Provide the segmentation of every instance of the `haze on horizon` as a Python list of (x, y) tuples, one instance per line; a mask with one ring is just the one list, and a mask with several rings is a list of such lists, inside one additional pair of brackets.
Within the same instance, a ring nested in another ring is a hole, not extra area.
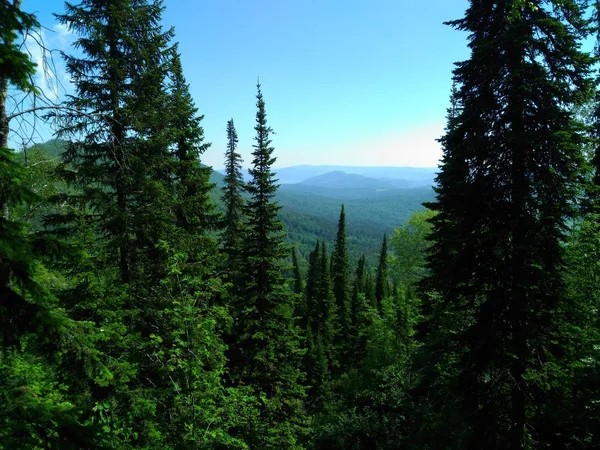
[[(233, 117), (239, 136), (239, 149), (246, 167), (250, 164), (254, 130), (256, 81), (259, 76), (265, 98), (269, 123), (275, 132), (273, 143), (277, 160), (275, 168), (305, 165), (436, 167), (442, 152), (437, 140), (443, 133), (450, 89), (453, 63), (469, 57), (465, 36), (442, 23), (461, 17), (467, 5), (466, 1), (433, 0), (427, 3), (416, 0), (377, 0), (367, 3), (354, 0), (283, 2), (276, 0), (257, 0), (251, 4), (234, 0), (180, 1), (165, 0), (164, 27), (174, 26), (186, 77), (200, 114), (204, 115), (205, 139), (213, 145), (202, 157), (203, 163), (218, 169), (223, 167), (226, 121)], [(45, 28), (44, 39), (48, 47), (71, 51), (72, 36), (66, 28), (59, 26), (52, 14), (64, 12), (63, 0), (23, 0), (23, 9), (34, 11)], [(57, 74), (68, 92), (69, 86), (62, 61), (56, 57)], [(32, 59), (40, 60), (35, 51)]]

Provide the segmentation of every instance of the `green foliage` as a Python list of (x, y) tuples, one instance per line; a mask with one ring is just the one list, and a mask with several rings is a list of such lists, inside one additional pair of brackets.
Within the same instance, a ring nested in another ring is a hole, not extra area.
[(417, 212), (412, 215), (403, 223), (401, 227), (396, 228), (390, 242), (393, 253), (390, 257), (390, 263), (393, 273), (393, 278), (399, 282), (402, 286), (409, 287), (413, 286), (428, 273), (426, 267), (426, 261), (425, 256), (432, 242), (427, 239), (431, 231), (431, 225), (430, 220), (434, 217), (435, 213), (429, 209), (425, 211)]
[[(202, 120), (189, 91), (172, 30), (163, 31), (161, 0), (82, 0), (78, 5), (68, 4), (59, 19), (76, 33), (78, 53), (64, 55), (75, 89), (66, 104), (59, 140), (16, 153), (0, 147), (0, 398), (0, 448), (295, 449), (453, 449), (596, 448), (600, 446), (599, 300), (600, 219), (598, 215), (598, 106), (584, 103), (591, 98), (590, 59), (577, 45), (592, 27), (584, 16), (584, 1), (471, 1), (464, 18), (450, 24), (470, 33), (471, 59), (457, 64), (443, 145), (444, 157), (436, 188), (397, 189), (393, 182), (335, 173), (279, 190), (273, 167), (276, 161), (262, 93), (259, 85), (250, 183), (243, 184), (236, 126), (227, 122), (226, 176), (214, 174), (199, 161), (206, 148)], [(0, 95), (7, 85), (29, 91), (35, 67), (15, 41), (37, 23), (34, 17), (0, 0)], [(0, 105), (0, 144), (9, 136), (4, 103)], [(427, 212), (418, 209), (435, 194)], [(359, 179), (369, 184), (367, 189), (354, 188)], [(394, 229), (389, 252), (386, 235)], [(326, 242), (335, 242), (330, 256)], [(218, 200), (222, 218), (211, 199)]]
[(331, 274), (333, 293), (335, 298), (336, 312), (336, 320), (335, 327), (337, 331), (339, 344), (335, 350), (336, 356), (340, 371), (344, 371), (348, 366), (349, 353), (353, 350), (348, 347), (351, 338), (350, 333), (350, 327), (351, 323), (350, 314), (350, 265), (348, 251), (346, 244), (346, 223), (344, 207), (342, 204), (335, 244), (331, 258)]
[[(39, 28), (39, 24), (34, 14), (29, 13), (22, 11), (15, 5), (9, 1), (2, 1), (0, 4), (0, 91), (3, 92), (7, 84), (13, 85), (18, 89), (22, 91), (27, 91), (36, 90), (31, 80), (36, 70), (36, 65), (23, 50), (17, 39), (19, 35), (23, 35), (32, 30)], [(4, 121), (6, 111), (2, 111), (1, 119)], [(0, 141), (4, 145), (4, 141)], [(2, 106), (4, 109), (4, 102)]]
[(256, 424), (243, 431), (244, 438), (252, 448), (300, 448), (300, 440), (304, 432), (305, 426), (303, 374), (300, 369), (302, 357), (305, 351), (301, 346), (299, 331), (295, 328), (293, 296), (287, 291), (282, 274), (282, 260), (287, 253), (283, 243), (282, 225), (277, 216), (280, 207), (274, 200), (277, 185), (271, 168), (275, 160), (270, 136), (273, 131), (267, 124), (264, 98), (258, 84), (256, 124), (256, 132), (250, 181), (246, 188), (249, 195), (246, 210), (247, 222), (243, 239), (241, 274), (241, 289), (237, 293), (234, 310), (234, 334), (236, 341), (231, 363), (233, 381), (250, 386), (260, 402), (260, 417)]
[(445, 135), (441, 138), (444, 154), (436, 188), (437, 200), (428, 205), (434, 212), (428, 261), (429, 274), (422, 284), (422, 296), (433, 295), (440, 298), (427, 314), (430, 318), (422, 352), (422, 373), (418, 401), (430, 412), (420, 417), (423, 448), (540, 448), (557, 442), (544, 431), (552, 419), (548, 413), (560, 392), (551, 380), (567, 369), (563, 357), (570, 352), (559, 329), (570, 309), (563, 277), (565, 267), (564, 248), (567, 226), (579, 195), (578, 177), (583, 161), (584, 128), (571, 111), (590, 97), (591, 81), (589, 77), (591, 58), (581, 51), (577, 39), (588, 31), (581, 2), (471, 2), (464, 18), (449, 24), (469, 33), (470, 58), (457, 64), (453, 77), (457, 85)]
[(233, 119), (230, 119), (227, 124), (227, 150), (225, 156), (225, 171), (224, 184), (221, 189), (222, 191), (222, 200), (225, 210), (222, 239), (224, 249), (228, 253), (230, 261), (229, 262), (230, 269), (235, 270), (236, 265), (240, 256), (244, 209), (244, 200), (242, 196), (245, 188), (242, 173), (242, 160), (240, 154), (236, 152), (238, 143), (238, 138)]
[(384, 235), (379, 257), (379, 263), (377, 269), (374, 294), (377, 307), (382, 313), (383, 309), (383, 301), (389, 292), (389, 283), (387, 271), (388, 258), (387, 253), (388, 248), (387, 237), (388, 236)]

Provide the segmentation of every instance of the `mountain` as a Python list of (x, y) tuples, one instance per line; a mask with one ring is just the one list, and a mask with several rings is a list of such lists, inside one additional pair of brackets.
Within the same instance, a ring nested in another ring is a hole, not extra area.
[(341, 171), (333, 171), (307, 179), (299, 183), (291, 184), (282, 184), (280, 187), (280, 192), (294, 192), (319, 196), (329, 197), (341, 200), (349, 200), (363, 198), (399, 195), (401, 190), (409, 188), (428, 187), (432, 185), (432, 180), (423, 181), (387, 178), (383, 178), (379, 179), (356, 174), (351, 174)]
[[(332, 172), (344, 172), (347, 174), (353, 174), (366, 176), (372, 178), (388, 180), (393, 184), (393, 180), (402, 180), (402, 182), (409, 182), (414, 184), (410, 186), (401, 185), (396, 187), (414, 187), (426, 185), (433, 186), (433, 181), (438, 168), (430, 168), (397, 167), (379, 166), (366, 166), (310, 165), (298, 165), (289, 167), (275, 169), (280, 184), (291, 184), (300, 183), (311, 178), (326, 174)], [(220, 169), (216, 172), (223, 173), (224, 169)], [(244, 177), (248, 176), (247, 171), (244, 171)]]
[(304, 185), (325, 187), (334, 188), (361, 188), (381, 190), (394, 189), (393, 185), (387, 181), (377, 179), (355, 174), (351, 174), (341, 171), (333, 171), (307, 179), (297, 184), (298, 185)]
[[(297, 247), (306, 259), (317, 240), (326, 240), (331, 249), (334, 242), (341, 205), (345, 205), (347, 221), (348, 244), (351, 257), (355, 262), (362, 253), (366, 253), (372, 268), (375, 264), (383, 233), (391, 234), (395, 228), (399, 226), (415, 211), (423, 208), (422, 203), (433, 199), (434, 193), (430, 186), (407, 189), (398, 188), (393, 180), (379, 179), (338, 170), (305, 179), (302, 183), (282, 185), (277, 194), (277, 200), (282, 207), (280, 214), (288, 237), (287, 242)], [(66, 147), (65, 141), (51, 141), (31, 148), (27, 152), (39, 152), (53, 159), (59, 157)], [(224, 175), (213, 170), (210, 179), (215, 186), (210, 195), (215, 204), (221, 205), (221, 188), (224, 184)], [(25, 158), (25, 154), (18, 154), (18, 158)]]
[[(276, 198), (282, 208), (280, 215), (285, 227), (289, 244), (297, 246), (301, 254), (306, 258), (318, 240), (324, 240), (331, 246), (334, 242), (341, 205), (345, 205), (349, 253), (354, 262), (364, 252), (368, 257), (368, 261), (372, 268), (376, 263), (376, 259), (384, 232), (389, 235), (415, 211), (423, 209), (422, 203), (434, 199), (434, 192), (430, 186), (400, 190), (388, 182), (336, 171), (298, 184), (284, 184), (279, 189)], [(219, 187), (223, 185), (224, 176), (220, 173), (212, 171), (211, 181)], [(213, 200), (219, 205), (220, 193), (216, 189), (213, 193)], [(386, 191), (376, 191), (384, 187)], [(338, 185), (346, 187), (329, 187)]]

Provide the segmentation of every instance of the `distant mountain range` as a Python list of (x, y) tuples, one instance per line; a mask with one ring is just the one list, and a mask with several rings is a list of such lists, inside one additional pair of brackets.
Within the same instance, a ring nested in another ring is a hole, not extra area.
[[(345, 206), (347, 222), (348, 242), (351, 257), (355, 262), (361, 253), (365, 253), (371, 266), (375, 265), (383, 234), (390, 234), (414, 212), (423, 208), (422, 203), (434, 200), (433, 184), (436, 170), (401, 167), (306, 166), (296, 166), (276, 170), (281, 186), (275, 198), (282, 207), (280, 215), (288, 235), (288, 243), (297, 246), (305, 258), (318, 240), (326, 240), (330, 248), (334, 242), (341, 205)], [(51, 141), (35, 147), (40, 151), (46, 152), (50, 157), (59, 157), (66, 147), (66, 141)], [(210, 180), (217, 185), (210, 195), (216, 205), (222, 209), (221, 188), (224, 184), (224, 175), (213, 170)]]
[[(371, 178), (387, 181), (392, 184), (399, 183), (396, 187), (414, 187), (428, 185), (432, 185), (438, 168), (416, 168), (410, 167), (364, 166), (318, 165), (297, 165), (297, 166), (275, 169), (280, 184), (294, 184), (304, 182), (310, 179), (334, 172), (341, 172), (351, 175), (360, 175)], [(220, 169), (216, 172), (222, 173), (225, 171)], [(244, 171), (244, 176), (247, 177), (247, 171)]]
[(334, 198), (341, 200), (347, 200), (374, 197), (392, 196), (400, 194), (403, 189), (428, 188), (432, 186), (434, 174), (430, 173), (429, 178), (414, 179), (398, 178), (376, 178), (340, 171), (334, 171), (306, 179), (298, 183), (280, 185), (280, 192), (294, 192)]
[[(432, 187), (435, 175), (435, 169), (421, 169), (394, 167), (302, 166), (296, 166), (276, 171), (281, 184), (283, 180), (301, 180), (295, 183), (282, 183), (275, 198), (283, 208), (280, 213), (286, 229), (290, 243), (298, 247), (305, 258), (318, 240), (325, 240), (332, 246), (337, 228), (337, 222), (342, 204), (345, 206), (349, 248), (352, 259), (356, 259), (364, 252), (368, 257), (369, 263), (373, 266), (384, 233), (389, 235), (415, 211), (423, 209), (422, 203), (433, 200), (434, 194)], [(224, 183), (222, 173), (212, 171), (211, 181), (221, 187)], [(367, 172), (370, 176), (344, 171), (346, 170)], [(332, 168), (339, 169), (323, 173), (318, 173)], [(220, 201), (215, 190), (215, 203)]]

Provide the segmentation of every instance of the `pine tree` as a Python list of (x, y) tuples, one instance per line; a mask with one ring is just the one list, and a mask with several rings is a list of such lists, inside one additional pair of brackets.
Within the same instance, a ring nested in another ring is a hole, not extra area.
[(354, 335), (359, 320), (358, 316), (360, 307), (359, 295), (365, 293), (366, 262), (366, 257), (364, 254), (359, 258), (355, 274), (354, 286), (353, 291), (350, 311), (351, 323)]
[(257, 448), (300, 448), (299, 440), (304, 428), (303, 402), (305, 397), (300, 368), (303, 351), (293, 318), (293, 298), (286, 290), (282, 272), (283, 268), (282, 261), (287, 252), (283, 244), (283, 226), (277, 216), (280, 207), (274, 199), (277, 186), (271, 167), (275, 161), (270, 136), (273, 130), (268, 126), (264, 100), (259, 83), (257, 98), (256, 132), (250, 181), (246, 187), (250, 197), (247, 204), (247, 228), (244, 238), (242, 275), (243, 298), (238, 298), (239, 306), (236, 316), (237, 354), (236, 359), (232, 361), (234, 377), (241, 382), (252, 387), (262, 402), (259, 429), (248, 430), (247, 438), (250, 445)]
[[(88, 217), (96, 223), (98, 233), (112, 250), (114, 259), (119, 261), (119, 276), (123, 283), (130, 283), (147, 271), (148, 256), (157, 256), (154, 244), (165, 235), (170, 211), (166, 205), (173, 194), (164, 188), (164, 182), (170, 177), (172, 160), (166, 140), (171, 114), (163, 114), (169, 102), (163, 87), (168, 68), (164, 62), (172, 32), (162, 32), (159, 23), (163, 5), (157, 1), (110, 0), (106, 2), (97, 0), (84, 0), (77, 6), (68, 4), (64, 15), (58, 16), (59, 20), (80, 35), (77, 44), (83, 51), (82, 57), (65, 56), (68, 72), (73, 76), (75, 92), (66, 103), (69, 109), (84, 112), (68, 115), (61, 134), (73, 138), (64, 156), (64, 177), (82, 192), (77, 196), (71, 196), (70, 201), (93, 209), (94, 213)], [(145, 27), (136, 27), (137, 23), (143, 23)]]
[(364, 331), (370, 322), (365, 318), (371, 306), (369, 301), (366, 296), (367, 289), (366, 282), (367, 273), (366, 266), (366, 256), (363, 254), (359, 259), (355, 273), (355, 277), (350, 312), (350, 334), (349, 345), (352, 350), (350, 354), (350, 365), (355, 368), (359, 367), (363, 361), (366, 355), (366, 341), (364, 335)]
[(460, 110), (448, 123), (447, 133), (441, 140), (444, 150), (442, 169), (437, 178), (437, 200), (428, 206), (438, 214), (432, 219), (433, 229), (429, 261), (430, 275), (422, 285), (425, 291), (441, 297), (434, 309), (424, 352), (422, 386), (434, 408), (423, 433), (429, 446), (444, 448), (530, 448), (563, 439), (561, 427), (554, 427), (551, 436), (543, 432), (553, 427), (536, 427), (549, 418), (549, 400), (560, 391), (551, 388), (558, 385), (564, 369), (559, 356), (566, 350), (557, 325), (569, 311), (562, 274), (565, 231), (578, 194), (577, 178), (582, 159), (583, 126), (573, 118), (572, 107), (589, 98), (589, 57), (579, 50), (577, 37), (587, 31), (580, 2), (537, 1), (519, 2), (471, 1), (465, 17), (450, 24), (470, 34), (471, 59), (457, 64), (454, 74)]
[[(0, 408), (2, 412), (0, 420), (0, 444), (5, 448), (88, 447), (102, 444), (96, 439), (94, 427), (85, 425), (83, 414), (90, 414), (75, 393), (77, 384), (95, 377), (98, 384), (110, 377), (100, 359), (100, 355), (95, 346), (99, 334), (91, 322), (73, 320), (51, 290), (52, 284), (46, 277), (46, 265), (57, 259), (57, 250), (68, 251), (67, 246), (53, 241), (42, 233), (32, 234), (29, 225), (10, 215), (12, 209), (26, 203), (32, 204), (37, 198), (26, 185), (28, 170), (18, 162), (13, 151), (8, 148), (10, 127), (6, 109), (6, 104), (9, 88), (26, 93), (36, 92), (34, 84), (35, 64), (29, 60), (29, 56), (16, 41), (19, 36), (40, 26), (35, 16), (21, 10), (21, 1), (0, 1), (0, 203), (2, 210), (0, 217), (0, 331)], [(85, 366), (86, 370), (79, 381), (69, 370), (69, 364)]]
[[(111, 357), (114, 379), (100, 388), (91, 385), (89, 399), (94, 405), (95, 420), (103, 420), (106, 439), (112, 447), (146, 446), (153, 447), (185, 446), (207, 439), (204, 431), (214, 416), (226, 413), (228, 401), (222, 389), (224, 347), (217, 331), (229, 318), (215, 303), (223, 293), (216, 272), (217, 245), (207, 234), (215, 225), (216, 217), (208, 196), (210, 170), (200, 166), (199, 155), (206, 149), (200, 117), (190, 95), (176, 47), (171, 46), (172, 31), (161, 30), (162, 2), (153, 0), (85, 0), (76, 6), (68, 4), (60, 20), (77, 33), (81, 56), (66, 56), (67, 69), (74, 79), (75, 93), (67, 102), (68, 109), (82, 112), (68, 117), (62, 134), (72, 139), (64, 156), (62, 173), (72, 186), (66, 199), (73, 213), (55, 216), (50, 223), (58, 234), (63, 227), (72, 240), (86, 249), (87, 261), (67, 270), (75, 288), (60, 294), (83, 317), (93, 318), (107, 333), (102, 349)], [(213, 442), (228, 442), (228, 419), (215, 430)]]
[(299, 295), (303, 294), (304, 290), (304, 281), (300, 267), (298, 256), (297, 248), (294, 247), (291, 252), (292, 256), (292, 260), (294, 279), (294, 293)]
[(306, 314), (305, 327), (302, 329), (307, 329), (311, 326), (312, 313), (316, 299), (316, 285), (320, 275), (321, 264), (320, 263), (321, 259), (320, 255), (321, 247), (320, 241), (317, 241), (315, 247), (309, 256), (309, 262), (305, 287), (305, 300), (307, 313)]
[(204, 116), (200, 115), (189, 92), (189, 86), (184, 77), (181, 59), (176, 45), (171, 50), (168, 74), (168, 113), (170, 117), (169, 129), (172, 134), (169, 139), (173, 144), (175, 159), (172, 163), (174, 167), (173, 171), (177, 177), (175, 197), (178, 201), (177, 210), (177, 226), (191, 234), (201, 234), (216, 227), (217, 217), (214, 206), (209, 199), (209, 191), (215, 187), (210, 181), (211, 168), (200, 165), (200, 156), (210, 147), (209, 143), (204, 142), (204, 131), (201, 125)]
[(344, 206), (342, 206), (339, 219), (335, 245), (331, 259), (331, 276), (334, 296), (336, 301), (337, 319), (336, 328), (338, 331), (336, 338), (336, 351), (338, 360), (342, 371), (348, 366), (347, 362), (352, 349), (348, 346), (350, 341), (350, 325), (351, 320), (350, 315), (350, 284), (349, 280), (350, 272), (350, 265), (348, 251), (346, 243), (346, 223)]
[(225, 174), (222, 198), (225, 206), (224, 227), (222, 238), (223, 246), (230, 259), (230, 270), (236, 272), (236, 262), (239, 257), (241, 232), (244, 210), (244, 201), (242, 194), (244, 191), (244, 183), (242, 173), (242, 160), (240, 155), (237, 151), (238, 138), (233, 119), (230, 119), (227, 124), (227, 149), (225, 155)]
[(388, 295), (388, 288), (387, 261), (387, 237), (388, 236), (384, 235), (382, 245), (379, 256), (379, 264), (377, 269), (375, 285), (375, 298), (378, 310), (381, 312), (383, 299)]
[(321, 336), (321, 341), (328, 361), (328, 365), (330, 372), (333, 367), (339, 367), (339, 362), (337, 359), (337, 351), (335, 339), (338, 333), (337, 323), (338, 323), (337, 309), (329, 269), (330, 265), (325, 241), (321, 241), (319, 278), (317, 280), (315, 288), (315, 301), (313, 305), (312, 318), (312, 332)]

